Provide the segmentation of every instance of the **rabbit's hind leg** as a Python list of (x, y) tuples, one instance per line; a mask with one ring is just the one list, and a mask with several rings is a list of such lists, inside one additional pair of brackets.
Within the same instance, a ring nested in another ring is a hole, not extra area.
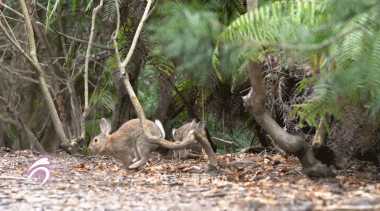
[(136, 146), (137, 150), (137, 154), (139, 155), (140, 159), (129, 166), (129, 169), (135, 169), (140, 167), (144, 165), (148, 160), (150, 152), (150, 150), (147, 146), (143, 145), (138, 145)]
[(132, 161), (133, 162), (135, 163), (136, 162), (139, 160), (140, 160), (141, 157), (139, 153), (136, 145), (135, 144), (132, 150), (133, 157), (134, 157)]

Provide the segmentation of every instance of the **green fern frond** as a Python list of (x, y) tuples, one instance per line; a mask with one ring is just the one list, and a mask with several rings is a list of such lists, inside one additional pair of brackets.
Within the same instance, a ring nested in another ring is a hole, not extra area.
[(375, 28), (373, 17), (370, 17), (367, 13), (356, 18), (345, 27), (348, 28), (359, 28), (346, 36), (339, 42), (334, 46), (332, 53), (335, 58), (336, 65), (335, 69), (347, 69), (353, 62), (358, 60), (371, 46), (369, 37), (373, 35)]
[[(293, 53), (286, 51), (281, 47), (301, 44), (307, 46), (311, 44), (315, 45), (330, 40), (329, 44), (322, 48), (313, 50), (293, 49), (300, 54), (323, 55), (324, 60), (313, 68), (321, 69), (321, 74), (314, 89), (314, 98), (304, 104), (295, 106), (296, 113), (310, 124), (315, 125), (319, 117), (325, 114), (332, 114), (338, 118), (346, 105), (358, 105), (367, 107), (374, 114), (380, 114), (380, 71), (380, 29), (378, 20), (379, 14), (377, 9), (370, 10), (370, 6), (377, 7), (373, 0), (369, 6), (365, 3), (357, 3), (362, 5), (360, 12), (346, 13), (351, 15), (337, 21), (329, 7), (339, 1), (319, 0), (294, 0), (273, 2), (241, 16), (225, 29), (219, 38), (219, 42), (224, 45), (231, 43), (244, 43), (245, 46), (250, 45), (261, 53), (254, 55), (246, 54), (246, 59), (259, 60), (258, 56), (268, 53), (284, 52), (286, 57)], [(220, 57), (222, 44), (214, 52), (213, 62), (214, 68), (220, 68), (221, 64)], [(343, 31), (350, 32), (338, 37)], [(302, 58), (297, 54), (296, 58)]]
[(281, 41), (284, 33), (288, 33), (293, 34), (294, 32), (288, 30), (284, 30), (285, 28), (290, 29), (295, 28), (289, 26), (302, 26), (311, 28), (316, 26), (321, 23), (326, 16), (324, 12), (327, 0), (296, 0), (292, 1), (279, 1), (266, 5), (246, 14), (241, 16), (230, 25), (220, 36), (220, 40), (224, 42), (243, 42), (252, 41), (268, 43)]
[[(316, 40), (303, 40), (305, 36), (310, 34), (323, 24), (327, 18), (326, 9), (325, 9), (327, 0), (296, 0), (292, 1), (276, 1), (258, 8), (241, 16), (229, 25), (218, 38), (218, 44), (214, 51), (212, 59), (213, 68), (219, 72), (223, 67), (221, 60), (223, 47), (232, 43), (236, 45), (240, 45), (240, 52), (237, 52), (239, 64), (235, 64), (235, 70), (244, 70), (248, 60), (263, 61), (266, 54), (284, 50), (276, 46), (282, 43), (292, 43), (296, 44), (301, 43), (316, 42)], [(305, 55), (297, 55), (301, 62), (305, 61)], [(237, 77), (232, 80), (236, 81)], [(289, 57), (290, 53), (286, 55)]]
[(372, 46), (372, 51), (370, 55), (369, 62), (369, 72), (370, 70), (368, 81), (368, 85), (371, 89), (370, 90), (371, 102), (369, 106), (370, 112), (374, 117), (380, 113), (380, 31), (375, 35), (375, 39)]
[[(116, 9), (115, 0), (104, 0), (103, 12), (101, 13), (103, 21), (104, 20), (110, 20), (115, 18), (116, 13)], [(118, 0), (119, 6), (121, 2), (120, 0), (119, 0)]]
[(328, 67), (327, 71), (324, 71), (319, 82), (315, 87), (315, 98), (311, 101), (301, 106), (298, 112), (301, 116), (311, 119), (317, 118), (316, 115), (332, 114), (339, 118), (341, 112), (343, 112), (346, 105), (354, 105), (363, 107), (368, 109), (369, 112), (375, 119), (380, 113), (380, 32), (375, 24), (370, 24), (374, 21), (374, 16), (370, 16), (366, 14), (352, 22), (346, 27), (352, 27), (352, 25), (361, 25), (365, 26), (343, 38), (343, 40), (335, 44), (334, 49), (331, 55), (334, 61), (334, 65)]
[(173, 63), (168, 59), (162, 56), (158, 55), (153, 55), (149, 60), (148, 64), (153, 65), (159, 72), (164, 74), (168, 76), (173, 75), (175, 71), (175, 67)]

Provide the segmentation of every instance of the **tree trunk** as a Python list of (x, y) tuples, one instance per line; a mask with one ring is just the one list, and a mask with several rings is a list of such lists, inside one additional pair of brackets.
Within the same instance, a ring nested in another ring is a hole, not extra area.
[[(258, 123), (256, 119), (255, 120), (255, 124), (254, 131), (257, 136), (258, 140), (263, 147), (269, 147), (273, 146), (270, 140), (263, 134), (263, 130), (262, 126)], [(247, 2), (247, 12), (252, 11), (258, 8), (259, 4), (259, 0), (246, 0)], [(250, 97), (251, 91), (250, 92), (247, 96)], [(245, 97), (242, 98), (245, 99)], [(249, 99), (248, 100), (249, 102)], [(265, 101), (264, 102), (265, 104)]]
[(55, 152), (56, 150), (59, 146), (59, 142), (55, 141), (51, 141), (53, 140), (57, 140), (57, 135), (54, 131), (54, 128), (52, 124), (49, 124), (44, 131), (41, 138), (41, 142), (44, 148), (47, 152)]
[(274, 121), (270, 114), (266, 111), (265, 104), (266, 95), (265, 88), (263, 73), (263, 68), (262, 64), (250, 62), (249, 66), (250, 70), (250, 76), (251, 85), (254, 91), (250, 96), (249, 105), (256, 121), (271, 136), (276, 145), (286, 152), (294, 155), (298, 157), (303, 167), (304, 173), (309, 176), (322, 177), (329, 176), (333, 175), (333, 171), (316, 159), (314, 155), (311, 147), (302, 137), (289, 134), (280, 127), (277, 122)]

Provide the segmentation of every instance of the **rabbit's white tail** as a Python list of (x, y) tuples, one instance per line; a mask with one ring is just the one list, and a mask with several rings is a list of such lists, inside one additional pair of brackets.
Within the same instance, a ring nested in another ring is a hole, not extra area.
[(155, 124), (157, 125), (161, 132), (161, 138), (165, 138), (166, 135), (165, 132), (164, 128), (161, 122), (159, 121), (161, 120), (155, 120)]

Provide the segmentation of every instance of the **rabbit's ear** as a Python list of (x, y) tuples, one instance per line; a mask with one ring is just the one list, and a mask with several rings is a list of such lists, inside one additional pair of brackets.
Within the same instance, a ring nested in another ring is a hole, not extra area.
[(108, 135), (110, 133), (111, 129), (111, 124), (104, 118), (102, 118), (100, 122), (100, 125), (101, 133)]
[(176, 133), (176, 129), (174, 127), (172, 130), (172, 137), (174, 138)]
[(165, 138), (166, 134), (165, 135), (165, 131), (162, 124), (160, 120), (155, 120), (155, 124), (157, 125), (160, 130), (161, 134), (161, 138)]
[(199, 129), (200, 127), (200, 122), (197, 122), (194, 118), (191, 124), (191, 128), (195, 129)]
[(190, 128), (191, 128), (196, 124), (196, 120), (194, 119), (193, 119), (190, 124)]

